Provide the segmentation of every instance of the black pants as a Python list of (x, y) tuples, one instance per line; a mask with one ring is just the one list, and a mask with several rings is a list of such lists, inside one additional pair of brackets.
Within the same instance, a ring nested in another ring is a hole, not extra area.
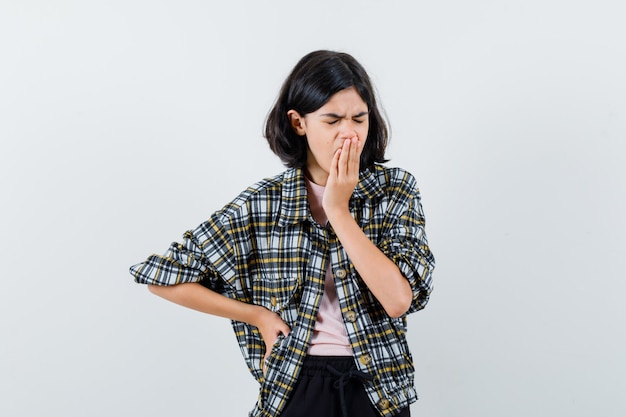
[[(344, 378), (343, 393), (347, 415), (343, 416), (339, 383), (341, 375), (345, 375), (355, 370), (352, 357), (306, 356), (300, 375), (288, 402), (280, 417), (379, 417), (378, 411), (371, 403), (365, 391), (363, 383), (357, 374), (350, 378)], [(395, 414), (400, 417), (410, 417), (410, 412), (408, 407)]]

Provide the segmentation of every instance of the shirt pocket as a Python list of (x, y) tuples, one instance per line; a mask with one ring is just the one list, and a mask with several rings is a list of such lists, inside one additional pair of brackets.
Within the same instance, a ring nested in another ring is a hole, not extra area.
[(300, 272), (293, 270), (288, 270), (275, 273), (270, 276), (262, 273), (253, 278), (253, 292), (252, 296), (254, 304), (260, 305), (280, 315), (283, 320), (289, 325), (293, 325), (297, 317), (297, 309), (299, 302), (299, 294), (301, 290), (300, 280)]

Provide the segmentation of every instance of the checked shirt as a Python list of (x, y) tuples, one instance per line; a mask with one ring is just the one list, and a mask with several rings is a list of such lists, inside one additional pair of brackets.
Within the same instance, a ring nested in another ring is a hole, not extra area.
[[(303, 170), (294, 168), (253, 185), (195, 229), (185, 232), (182, 243), (173, 243), (164, 255), (152, 255), (145, 261), (129, 268), (137, 283), (169, 286), (189, 282), (198, 282), (231, 298), (263, 306), (277, 313), (292, 328), (289, 334), (276, 340), (266, 364), (268, 372), (264, 375), (261, 367), (266, 347), (256, 327), (233, 320), (233, 328), (247, 366), (260, 385), (260, 394), (250, 417), (279, 416), (295, 384), (312, 335), (324, 287), (327, 266), (330, 262), (342, 313), (357, 369), (373, 376), (373, 381), (365, 384), (367, 394), (382, 416), (392, 415), (416, 400), (413, 363), (406, 339), (406, 317), (390, 318), (359, 276), (330, 225), (320, 225), (313, 218), (309, 209)], [(412, 175), (401, 169), (375, 165), (363, 171), (350, 201), (350, 211), (366, 235), (397, 265), (412, 287), (413, 301), (408, 313), (423, 309), (429, 298), (434, 260), (427, 243), (419, 191)]]

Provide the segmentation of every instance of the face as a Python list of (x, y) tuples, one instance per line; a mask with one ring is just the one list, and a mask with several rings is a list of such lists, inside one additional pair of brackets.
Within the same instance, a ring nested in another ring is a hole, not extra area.
[(327, 103), (314, 112), (303, 115), (298, 114), (295, 110), (290, 110), (288, 113), (292, 126), (298, 135), (303, 136), (303, 140), (307, 140), (308, 148), (306, 167), (309, 176), (316, 184), (325, 185), (328, 177), (332, 159), (336, 151), (341, 148), (346, 139), (358, 138), (363, 144), (367, 138), (369, 126), (369, 117), (368, 106), (361, 98), (355, 88), (351, 87), (340, 91), (333, 95)]

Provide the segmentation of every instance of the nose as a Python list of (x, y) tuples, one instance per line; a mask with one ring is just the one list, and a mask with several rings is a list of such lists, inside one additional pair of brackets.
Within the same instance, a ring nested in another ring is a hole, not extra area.
[(347, 122), (341, 124), (340, 129), (340, 135), (341, 139), (351, 139), (358, 136), (355, 128), (354, 127), (350, 122), (351, 121), (345, 121)]

